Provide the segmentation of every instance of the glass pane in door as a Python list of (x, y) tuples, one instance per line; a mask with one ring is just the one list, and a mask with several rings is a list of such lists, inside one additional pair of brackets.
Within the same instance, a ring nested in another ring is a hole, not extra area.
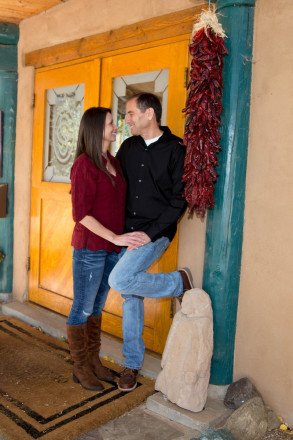
[(43, 180), (53, 182), (61, 182), (70, 183), (70, 170), (73, 162), (76, 148), (79, 126), (83, 111), (84, 101), (84, 84), (77, 84), (68, 86), (46, 90), (45, 138), (44, 153), (44, 167)]
[(111, 153), (115, 155), (123, 141), (128, 137), (132, 135), (127, 124), (125, 124), (126, 104), (127, 99), (136, 94), (145, 92), (155, 94), (160, 99), (162, 106), (162, 112), (161, 125), (166, 125), (168, 88), (169, 69), (163, 69), (136, 74), (120, 76), (113, 79), (113, 86), (112, 109), (113, 118), (118, 127), (116, 142), (113, 142), (111, 146)]

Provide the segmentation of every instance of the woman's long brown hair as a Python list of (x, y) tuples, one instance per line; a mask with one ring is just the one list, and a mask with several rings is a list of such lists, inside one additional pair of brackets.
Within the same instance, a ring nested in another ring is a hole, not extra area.
[(108, 176), (114, 187), (115, 185), (114, 180), (104, 165), (102, 158), (102, 146), (104, 129), (107, 113), (111, 113), (110, 108), (98, 107), (91, 107), (84, 112), (80, 123), (75, 160), (82, 154), (85, 153), (90, 158), (97, 168), (104, 172)]

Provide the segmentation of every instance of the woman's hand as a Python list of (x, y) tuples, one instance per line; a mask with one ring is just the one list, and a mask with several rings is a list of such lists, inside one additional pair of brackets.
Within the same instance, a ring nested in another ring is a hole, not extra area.
[(147, 235), (146, 233), (139, 231), (135, 231), (137, 232), (126, 233), (121, 235), (117, 235), (110, 241), (116, 245), (123, 246), (127, 246), (127, 250), (131, 250), (136, 249), (141, 246), (150, 242), (151, 240)]

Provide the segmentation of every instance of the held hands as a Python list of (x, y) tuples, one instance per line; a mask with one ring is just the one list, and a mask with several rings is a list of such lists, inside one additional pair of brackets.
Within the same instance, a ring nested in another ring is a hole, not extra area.
[(146, 233), (141, 231), (137, 231), (120, 235), (116, 235), (110, 230), (103, 226), (98, 220), (91, 216), (86, 216), (79, 222), (84, 226), (95, 234), (111, 242), (116, 245), (121, 246), (126, 246), (128, 250), (138, 249), (141, 246), (150, 242), (151, 240)]
[(144, 232), (140, 231), (136, 232), (135, 232), (127, 234), (128, 235), (137, 234), (139, 238), (138, 238), (141, 244), (137, 245), (139, 246), (128, 245), (127, 250), (130, 251), (138, 248), (139, 247), (151, 242), (151, 240), (149, 236)]
[(127, 250), (131, 250), (136, 249), (145, 244), (149, 243), (151, 240), (147, 234), (143, 232), (139, 231), (135, 231), (137, 232), (126, 233), (121, 235), (116, 235), (114, 239), (112, 242), (117, 245), (122, 246), (127, 246)]

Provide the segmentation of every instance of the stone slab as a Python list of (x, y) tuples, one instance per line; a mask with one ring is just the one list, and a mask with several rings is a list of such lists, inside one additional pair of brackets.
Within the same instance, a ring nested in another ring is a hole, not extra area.
[(223, 400), (215, 399), (208, 397), (204, 410), (198, 414), (181, 408), (165, 399), (162, 393), (158, 392), (147, 399), (146, 404), (147, 409), (156, 413), (159, 415), (181, 424), (197, 430), (203, 432), (210, 427), (213, 428), (218, 428), (222, 426), (233, 410), (227, 409), (224, 405)]

